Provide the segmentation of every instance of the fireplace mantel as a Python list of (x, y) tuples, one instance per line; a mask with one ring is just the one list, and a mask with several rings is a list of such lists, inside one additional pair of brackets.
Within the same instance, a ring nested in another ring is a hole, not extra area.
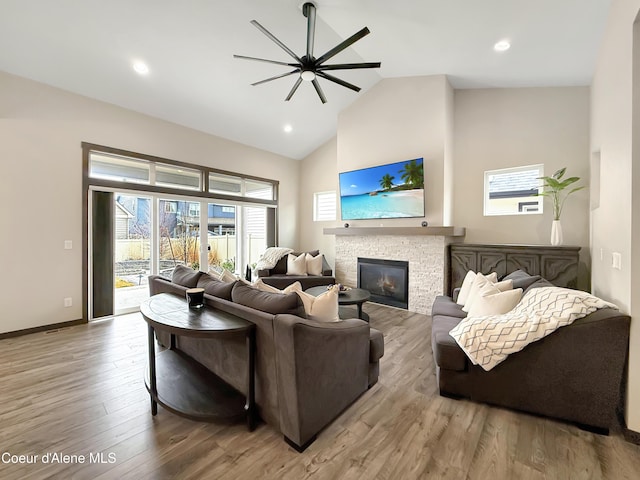
[(426, 227), (354, 227), (324, 228), (322, 232), (326, 235), (335, 235), (362, 236), (385, 235), (425, 235), (455, 237), (464, 237), (466, 232), (464, 227), (442, 226), (430, 226)]

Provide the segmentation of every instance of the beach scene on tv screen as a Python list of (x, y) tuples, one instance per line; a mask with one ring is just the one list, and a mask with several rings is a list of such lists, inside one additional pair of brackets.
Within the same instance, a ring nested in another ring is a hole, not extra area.
[(342, 220), (418, 217), (424, 217), (424, 175), (423, 158), (410, 160), (342, 173), (339, 173)]

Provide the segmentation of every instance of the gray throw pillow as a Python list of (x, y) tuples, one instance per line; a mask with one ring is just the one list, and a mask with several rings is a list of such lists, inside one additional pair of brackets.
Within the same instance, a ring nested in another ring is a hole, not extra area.
[(198, 280), (203, 272), (192, 270), (194, 269), (181, 265), (177, 265), (174, 269), (172, 276), (172, 282), (179, 285), (189, 288), (193, 288), (197, 286)]
[(227, 300), (232, 300), (231, 293), (235, 282), (225, 282), (214, 277), (204, 272), (197, 281), (197, 287), (204, 288), (206, 294)]
[(517, 270), (502, 278), (501, 281), (508, 280), (512, 280), (513, 284), (513, 289), (522, 288), (524, 292), (528, 287), (536, 282), (542, 278), (540, 275), (530, 275), (526, 272), (522, 270)]
[(294, 292), (287, 294), (275, 293), (262, 291), (241, 282), (236, 282), (233, 287), (231, 294), (233, 302), (271, 314), (282, 314), (286, 313), (290, 314), (299, 315), (302, 305), (298, 295)]

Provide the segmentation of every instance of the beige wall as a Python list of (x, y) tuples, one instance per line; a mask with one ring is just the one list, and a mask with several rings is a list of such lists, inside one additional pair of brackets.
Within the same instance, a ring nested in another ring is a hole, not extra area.
[[(580, 185), (588, 185), (589, 169), (589, 87), (565, 87), (557, 88), (480, 89), (455, 91), (454, 144), (454, 205), (453, 224), (466, 227), (466, 243), (502, 243), (549, 244), (553, 217), (550, 199), (545, 199), (544, 214), (538, 215), (483, 216), (484, 172), (488, 170), (538, 164), (544, 164), (545, 175), (551, 175), (560, 168), (567, 166), (568, 175), (581, 177)], [(589, 223), (588, 190), (573, 193), (566, 203), (561, 217), (565, 245), (582, 245), (583, 286), (588, 285), (587, 268), (589, 261)]]
[[(5, 274), (0, 294), (0, 333), (79, 319), (81, 315), (82, 241), (81, 141), (87, 142), (280, 180), (280, 244), (297, 245), (298, 187), (299, 162), (90, 99), (0, 72), (0, 157), (2, 164), (0, 199), (3, 205), (2, 230), (0, 249)], [(73, 297), (73, 306), (65, 309), (62, 302), (64, 297)], [(63, 250), (64, 240), (72, 240), (74, 249)], [(48, 242), (42, 242), (43, 232), (48, 236)]]
[[(445, 158), (449, 159), (450, 119), (450, 111), (452, 90), (445, 75), (430, 76), (384, 79), (340, 114), (338, 120), (337, 147), (337, 167), (340, 172), (422, 157), (424, 158), (425, 180), (425, 217), (431, 225), (444, 225), (445, 197), (451, 193), (445, 191)], [(353, 226), (419, 226), (424, 218), (410, 219), (360, 220), (349, 221)]]
[[(599, 178), (593, 183), (595, 196), (599, 184), (599, 201), (591, 213), (592, 282), (594, 293), (619, 305), (622, 310), (632, 315), (630, 344), (626, 416), (628, 428), (640, 433), (640, 325), (637, 320), (640, 316), (640, 198), (640, 133), (637, 125), (640, 121), (640, 107), (637, 102), (640, 91), (640, 81), (636, 78), (634, 87), (632, 75), (634, 56), (636, 73), (640, 72), (640, 52), (638, 47), (634, 50), (634, 23), (640, 9), (640, 0), (613, 0), (597, 64), (591, 91), (591, 149), (594, 159), (600, 158)], [(619, 270), (611, 268), (613, 252), (621, 253), (623, 267)], [(640, 46), (640, 38), (635, 38), (636, 45)], [(632, 117), (636, 126), (633, 130)]]
[(335, 264), (335, 235), (323, 235), (323, 228), (334, 226), (339, 223), (339, 211), (337, 215), (338, 220), (334, 222), (313, 222), (313, 192), (335, 191), (338, 196), (338, 176), (336, 164), (337, 160), (337, 145), (336, 136), (303, 160), (301, 166), (299, 188), (300, 192), (299, 213), (300, 234), (299, 239), (300, 251), (319, 249), (333, 268)]

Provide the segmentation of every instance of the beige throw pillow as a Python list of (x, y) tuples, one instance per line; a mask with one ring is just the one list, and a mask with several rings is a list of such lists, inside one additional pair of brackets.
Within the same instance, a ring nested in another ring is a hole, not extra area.
[(300, 290), (296, 291), (303, 303), (308, 320), (309, 319), (321, 322), (335, 322), (340, 321), (338, 314), (339, 313), (338, 296), (338, 287), (334, 285), (324, 292), (316, 297)]
[(507, 313), (515, 308), (521, 299), (523, 291), (521, 288), (503, 291), (493, 292), (494, 287), (490, 285), (489, 289), (485, 287), (481, 290), (479, 295), (473, 303), (469, 312), (469, 316), (477, 317), (478, 316), (499, 315)]
[(318, 276), (322, 275), (323, 260), (323, 256), (319, 254), (315, 257), (306, 252), (305, 260), (306, 266), (306, 273), (309, 275), (318, 275)]
[(476, 273), (470, 270), (467, 273), (464, 279), (459, 292), (456, 302), (459, 305), (464, 306), (476, 276)]
[(481, 273), (477, 273), (470, 291), (462, 310), (468, 313), (480, 290), (487, 284), (495, 284), (498, 291), (508, 290), (512, 288), (512, 281), (497, 282), (497, 274), (494, 272), (486, 276)]
[(307, 275), (306, 266), (306, 253), (302, 253), (301, 255), (297, 256), (290, 254), (288, 254), (287, 261), (287, 275)]
[(219, 279), (224, 282), (233, 282), (239, 279), (241, 277), (239, 277), (228, 270), (224, 268), (220, 275)]
[(281, 290), (268, 284), (264, 283), (262, 279), (259, 279), (252, 285), (262, 291), (287, 294), (296, 291), (302, 291), (301, 282), (297, 281), (288, 286), (284, 289)]

